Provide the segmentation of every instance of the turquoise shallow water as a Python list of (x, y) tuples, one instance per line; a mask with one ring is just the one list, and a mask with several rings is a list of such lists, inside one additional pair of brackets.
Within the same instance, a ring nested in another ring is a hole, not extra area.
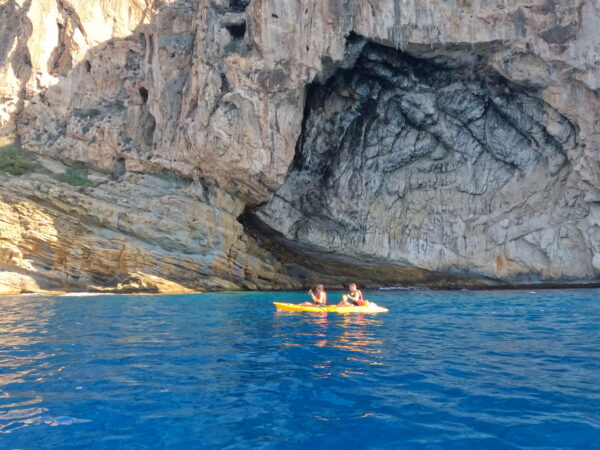
[(391, 311), (380, 315), (329, 315), (275, 312), (271, 301), (303, 299), (302, 293), (247, 293), (170, 296), (34, 297), (0, 297), (0, 448), (36, 449), (41, 448), (139, 449), (152, 448), (488, 448), (600, 448), (600, 290), (466, 292), (375, 292), (368, 296)]

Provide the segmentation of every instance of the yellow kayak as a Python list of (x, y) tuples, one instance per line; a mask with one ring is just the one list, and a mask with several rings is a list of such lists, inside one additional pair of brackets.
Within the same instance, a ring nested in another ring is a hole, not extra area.
[(317, 306), (301, 306), (297, 304), (290, 303), (272, 302), (278, 310), (287, 311), (321, 312), (351, 313), (379, 313), (388, 312), (388, 309), (377, 305), (371, 301), (367, 306), (360, 306), (338, 307), (334, 305), (329, 305), (321, 307)]

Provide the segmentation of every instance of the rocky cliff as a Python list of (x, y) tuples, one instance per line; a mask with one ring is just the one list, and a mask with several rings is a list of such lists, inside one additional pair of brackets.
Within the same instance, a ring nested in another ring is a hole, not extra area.
[[(178, 292), (207, 289), (298, 288), (319, 279), (335, 287), (352, 279), (367, 285), (425, 284), (470, 286), (540, 283), (600, 282), (600, 73), (600, 7), (594, 0), (546, 1), (501, 0), (413, 1), (328, 0), (296, 2), (276, 0), (97, 0), (84, 4), (70, 0), (0, 0), (0, 139), (27, 149), (35, 160), (35, 171), (17, 177), (0, 172), (0, 292), (97, 289)], [(89, 179), (80, 187), (64, 182), (67, 167), (84, 168)]]

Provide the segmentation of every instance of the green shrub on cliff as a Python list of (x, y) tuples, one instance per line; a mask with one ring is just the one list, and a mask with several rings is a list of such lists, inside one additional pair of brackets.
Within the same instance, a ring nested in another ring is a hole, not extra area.
[(101, 114), (101, 111), (95, 108), (90, 108), (86, 109), (80, 108), (74, 108), (72, 112), (72, 114), (76, 117), (84, 119), (91, 119)]
[(25, 150), (13, 144), (1, 146), (0, 149), (0, 170), (4, 171), (12, 175), (18, 176), (34, 170), (35, 168), (35, 164), (30, 158)]
[(67, 168), (64, 173), (59, 179), (64, 182), (72, 186), (86, 186), (90, 184), (90, 180), (88, 178), (87, 171), (84, 166), (79, 165), (75, 165)]
[(248, 44), (243, 41), (239, 40), (233, 40), (224, 46), (224, 51), (226, 56), (232, 53), (236, 53), (242, 56), (246, 56), (249, 50)]

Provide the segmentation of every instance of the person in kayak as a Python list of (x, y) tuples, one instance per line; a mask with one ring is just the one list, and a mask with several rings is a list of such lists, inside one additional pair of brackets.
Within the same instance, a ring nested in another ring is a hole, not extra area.
[(365, 300), (361, 291), (357, 289), (356, 283), (352, 283), (348, 286), (349, 290), (349, 294), (343, 296), (343, 300), (336, 306), (363, 306), (367, 304), (367, 301)]
[(316, 291), (314, 294), (312, 290), (309, 290), (309, 294), (314, 303), (308, 302), (304, 302), (299, 305), (302, 306), (325, 306), (327, 302), (327, 296), (323, 284), (318, 284), (315, 289)]

